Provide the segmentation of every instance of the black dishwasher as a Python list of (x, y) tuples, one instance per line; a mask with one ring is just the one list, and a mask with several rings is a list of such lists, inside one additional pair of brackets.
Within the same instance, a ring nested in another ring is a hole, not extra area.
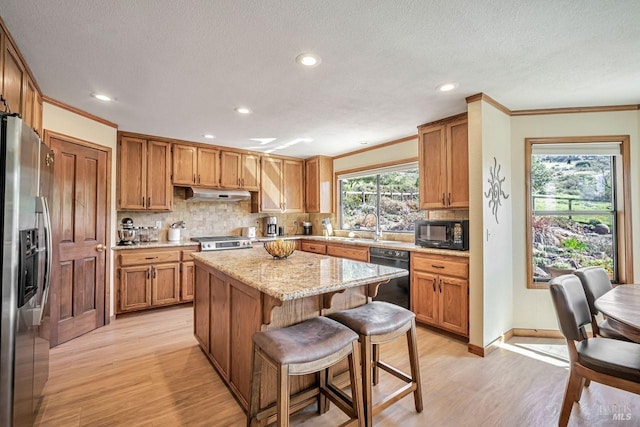
[[(410, 309), (410, 280), (409, 275), (399, 278), (393, 279), (388, 283), (380, 285), (377, 296), (372, 300), (376, 301), (383, 301), (392, 303)], [(410, 251), (387, 249), (372, 247), (370, 249), (370, 263), (374, 264), (394, 267), (404, 269), (408, 271), (410, 267)]]

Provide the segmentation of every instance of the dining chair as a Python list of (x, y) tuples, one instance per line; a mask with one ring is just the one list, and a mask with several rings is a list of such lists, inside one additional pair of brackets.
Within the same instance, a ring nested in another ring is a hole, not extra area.
[(595, 266), (577, 269), (574, 273), (580, 280), (586, 296), (591, 316), (591, 323), (593, 334), (602, 337), (627, 341), (631, 341), (610, 326), (608, 319), (598, 322), (597, 316), (599, 312), (595, 305), (595, 301), (613, 288), (607, 272), (604, 268)]
[(552, 279), (549, 283), (549, 287), (559, 326), (562, 333), (566, 339), (570, 361), (570, 371), (565, 391), (558, 424), (562, 427), (568, 425), (573, 403), (580, 401), (584, 381), (593, 381), (640, 395), (640, 344), (600, 337), (588, 338), (585, 327), (591, 320), (591, 314), (580, 279), (572, 273)]

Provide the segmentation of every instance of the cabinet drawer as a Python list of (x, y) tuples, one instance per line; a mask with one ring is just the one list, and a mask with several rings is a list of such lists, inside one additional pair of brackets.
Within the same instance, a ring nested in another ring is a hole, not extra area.
[(327, 248), (328, 247), (324, 244), (313, 243), (304, 241), (301, 244), (301, 250), (303, 251), (315, 253), (320, 254), (326, 254)]
[(181, 251), (181, 259), (183, 262), (186, 261), (193, 261), (193, 259), (191, 256), (191, 254), (198, 251), (197, 247), (192, 249), (186, 249)]
[(127, 253), (120, 254), (120, 265), (123, 266), (146, 264), (150, 264), (170, 262), (180, 262), (180, 250), (168, 251), (136, 251), (138, 250)]
[(415, 270), (464, 278), (468, 278), (468, 263), (461, 261), (457, 261), (447, 258), (448, 259), (433, 257), (425, 257), (417, 255), (411, 259), (411, 267)]
[(327, 254), (331, 256), (346, 258), (359, 261), (368, 262), (369, 260), (369, 252), (368, 248), (355, 247), (339, 246), (335, 246), (331, 245), (327, 247)]

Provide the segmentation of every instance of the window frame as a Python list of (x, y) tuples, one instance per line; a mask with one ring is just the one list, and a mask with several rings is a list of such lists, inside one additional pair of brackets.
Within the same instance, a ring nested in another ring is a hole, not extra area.
[[(336, 217), (339, 225), (338, 230), (343, 231), (357, 231), (359, 230), (347, 230), (343, 228), (342, 209), (342, 194), (340, 180), (347, 178), (356, 178), (359, 176), (373, 176), (388, 172), (397, 171), (397, 168), (417, 169), (420, 176), (420, 168), (417, 156), (416, 157), (396, 161), (370, 165), (352, 169), (339, 171), (334, 173), (336, 194), (335, 200), (336, 202)], [(381, 230), (381, 233), (413, 234), (415, 231), (385, 231)], [(362, 229), (358, 231), (374, 232), (375, 230)], [(380, 194), (377, 194), (379, 211), (379, 202)]]
[[(620, 143), (620, 152), (621, 160), (617, 166), (622, 169), (616, 177), (616, 186), (622, 190), (617, 192), (617, 241), (618, 283), (628, 283), (633, 280), (632, 231), (630, 172), (630, 137), (626, 135), (615, 135), (611, 136), (552, 137), (542, 138), (525, 138), (525, 201), (526, 211), (525, 215), (526, 275), (527, 289), (548, 289), (548, 282), (533, 282), (533, 254), (532, 247), (533, 243), (532, 222), (533, 215), (531, 177), (532, 167), (531, 168), (533, 146), (545, 144), (571, 144)], [(623, 180), (620, 184), (617, 179)]]

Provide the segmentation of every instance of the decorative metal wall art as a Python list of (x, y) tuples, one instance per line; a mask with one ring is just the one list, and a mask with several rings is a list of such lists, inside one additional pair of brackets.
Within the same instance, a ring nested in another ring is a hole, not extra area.
[(501, 199), (506, 199), (509, 197), (502, 188), (502, 184), (506, 179), (506, 177), (500, 177), (501, 165), (497, 165), (497, 160), (494, 156), (494, 165), (490, 169), (491, 178), (486, 181), (489, 183), (489, 188), (483, 195), (489, 200), (488, 205), (491, 208), (497, 224), (499, 224), (498, 217), (498, 210), (502, 203)]

